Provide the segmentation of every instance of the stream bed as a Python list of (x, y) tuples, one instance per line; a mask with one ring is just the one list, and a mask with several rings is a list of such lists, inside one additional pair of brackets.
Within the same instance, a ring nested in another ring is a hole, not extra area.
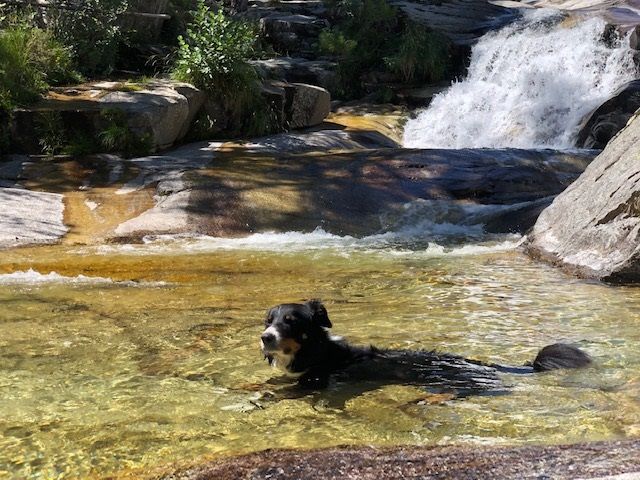
[[(208, 459), (271, 448), (307, 448), (337, 445), (542, 444), (636, 437), (640, 435), (640, 289), (607, 286), (573, 279), (552, 268), (532, 262), (518, 251), (516, 235), (437, 244), (384, 235), (360, 239), (331, 235), (319, 230), (312, 233), (260, 234), (241, 239), (217, 239), (209, 237), (158, 237), (139, 245), (49, 246), (3, 251), (0, 266), (0, 478), (144, 478)], [(268, 306), (315, 297), (323, 298), (337, 334), (353, 342), (394, 348), (437, 349), (487, 361), (518, 365), (532, 359), (540, 347), (560, 340), (575, 343), (595, 357), (594, 367), (578, 371), (562, 371), (526, 376), (503, 375), (509, 394), (451, 399), (408, 386), (388, 386), (354, 397), (346, 385), (334, 385), (325, 392), (285, 400), (277, 393), (289, 383), (267, 365), (258, 350), (262, 319)]]

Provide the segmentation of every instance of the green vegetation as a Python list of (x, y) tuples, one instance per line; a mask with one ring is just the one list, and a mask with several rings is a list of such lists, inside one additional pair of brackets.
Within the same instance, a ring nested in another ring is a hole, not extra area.
[[(273, 127), (274, 117), (268, 104), (261, 94), (259, 78), (255, 70), (247, 61), (256, 53), (257, 31), (253, 25), (227, 17), (222, 11), (213, 12), (208, 8), (203, 0), (199, 0), (191, 22), (188, 27), (185, 35), (178, 37), (179, 45), (175, 65), (171, 75), (178, 80), (188, 82), (209, 93), (209, 103), (221, 108), (220, 115), (214, 115), (210, 108), (206, 116), (198, 120), (202, 133), (224, 130), (228, 134), (246, 134), (253, 135), (267, 132)], [(226, 125), (216, 124), (222, 117), (230, 123)]]
[(30, 103), (39, 98), (40, 94), (47, 90), (50, 85), (56, 85), (79, 80), (79, 75), (72, 69), (72, 60), (70, 51), (59, 43), (52, 35), (50, 31), (33, 27), (23, 21), (16, 21), (0, 31), (0, 102), (6, 108)]
[(126, 35), (118, 21), (119, 17), (128, 8), (128, 0), (85, 0), (78, 2), (71, 2), (74, 9), (63, 8), (70, 3), (66, 0), (53, 0), (52, 4), (59, 7), (51, 10), (48, 26), (57, 40), (72, 50), (76, 65), (80, 72), (87, 76), (106, 75), (114, 70), (118, 57), (119, 46), (126, 41)]
[(135, 133), (129, 128), (125, 112), (119, 109), (105, 109), (100, 113), (101, 121), (105, 125), (98, 135), (104, 151), (111, 152), (118, 152), (127, 157), (143, 156), (149, 154), (152, 144), (152, 137), (149, 132), (139, 135)]
[(446, 75), (450, 62), (449, 43), (444, 37), (407, 19), (399, 10), (391, 6), (384, 0), (348, 0), (328, 2), (334, 17), (336, 26), (321, 33), (318, 46), (320, 52), (338, 57), (339, 63), (338, 71), (339, 83), (336, 94), (343, 97), (356, 97), (369, 92), (369, 83), (374, 84), (384, 83), (384, 79), (391, 81), (416, 82), (431, 82), (441, 80)]
[(80, 76), (73, 70), (71, 51), (57, 41), (49, 30), (45, 30), (32, 26), (28, 17), (12, 15), (1, 18), (0, 43), (0, 148), (7, 149), (9, 144), (9, 125), (13, 108), (30, 104), (35, 101), (51, 86), (80, 80)]

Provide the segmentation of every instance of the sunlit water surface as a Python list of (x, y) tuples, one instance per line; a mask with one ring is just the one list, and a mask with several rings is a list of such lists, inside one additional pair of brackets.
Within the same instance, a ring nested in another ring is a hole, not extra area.
[[(491, 444), (552, 443), (640, 436), (640, 289), (610, 287), (573, 279), (551, 268), (534, 263), (512, 248), (516, 241), (450, 250), (424, 245), (400, 245), (335, 237), (319, 232), (305, 236), (260, 236), (248, 241), (200, 239), (158, 240), (147, 245), (98, 247), (47, 247), (2, 252), (0, 271), (0, 478), (94, 478), (154, 475), (209, 458), (277, 447), (311, 448), (343, 444)], [(324, 393), (280, 401), (277, 392), (285, 383), (265, 383), (279, 375), (262, 360), (258, 347), (262, 316), (269, 305), (313, 297), (324, 299), (336, 332), (352, 341), (399, 348), (436, 348), (480, 359), (516, 365), (532, 359), (540, 346), (562, 340), (577, 343), (596, 359), (594, 368), (517, 377), (504, 375), (509, 395), (446, 400), (409, 386), (389, 386), (349, 399), (348, 386), (334, 386)]]

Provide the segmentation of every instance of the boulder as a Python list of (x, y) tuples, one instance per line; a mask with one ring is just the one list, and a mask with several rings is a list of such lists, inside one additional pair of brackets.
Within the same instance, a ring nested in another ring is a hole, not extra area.
[(263, 94), (268, 98), (269, 102), (275, 110), (280, 124), (289, 129), (299, 129), (318, 125), (329, 115), (331, 107), (330, 93), (324, 88), (312, 85), (276, 81), (266, 83), (263, 87)]
[(526, 249), (532, 256), (549, 261), (581, 276), (617, 283), (636, 283), (640, 281), (640, 162), (638, 158), (638, 145), (640, 141), (640, 119), (636, 113), (625, 128), (609, 143), (605, 149), (570, 187), (556, 198), (552, 205), (543, 211), (532, 230)]
[(619, 88), (612, 97), (587, 116), (579, 132), (576, 142), (576, 146), (580, 148), (603, 149), (607, 144), (627, 123), (636, 110), (640, 109), (640, 80), (634, 80)]
[(329, 92), (325, 89), (317, 86), (299, 83), (293, 83), (284, 87), (287, 93), (287, 104), (289, 107), (286, 112), (287, 125), (292, 129), (301, 128), (318, 125), (329, 115), (331, 108), (330, 104), (331, 100)]
[(205, 94), (189, 84), (172, 82), (164, 80), (155, 80), (143, 84), (116, 82), (96, 82), (73, 87), (55, 88), (51, 90), (45, 99), (33, 106), (16, 110), (11, 130), (12, 142), (16, 150), (27, 153), (40, 153), (41, 147), (37, 139), (44, 134), (43, 128), (57, 130), (70, 141), (80, 132), (86, 137), (96, 139), (105, 127), (105, 120), (100, 116), (103, 111), (121, 111), (130, 130), (140, 137), (147, 136), (150, 141), (152, 150), (166, 149), (183, 138), (205, 99)]

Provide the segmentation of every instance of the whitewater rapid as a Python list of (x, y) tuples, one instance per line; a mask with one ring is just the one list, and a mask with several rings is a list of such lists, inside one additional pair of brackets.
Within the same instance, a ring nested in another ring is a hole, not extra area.
[(581, 123), (587, 114), (606, 100), (622, 85), (636, 78), (637, 70), (633, 60), (633, 53), (626, 39), (620, 39), (610, 46), (603, 40), (606, 23), (597, 17), (582, 21), (574, 19), (565, 20), (559, 12), (538, 9), (525, 12), (521, 20), (502, 29), (483, 36), (473, 48), (467, 77), (434, 98), (430, 106), (407, 123), (404, 135), (404, 146), (414, 148), (505, 148), (572, 148)]

